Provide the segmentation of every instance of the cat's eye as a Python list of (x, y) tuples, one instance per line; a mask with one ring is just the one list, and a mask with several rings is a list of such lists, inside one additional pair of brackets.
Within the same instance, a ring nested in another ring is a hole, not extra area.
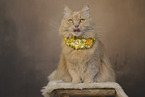
[(73, 23), (73, 20), (71, 19), (68, 20), (69, 23)]
[(80, 23), (82, 23), (86, 21), (85, 19), (80, 19)]

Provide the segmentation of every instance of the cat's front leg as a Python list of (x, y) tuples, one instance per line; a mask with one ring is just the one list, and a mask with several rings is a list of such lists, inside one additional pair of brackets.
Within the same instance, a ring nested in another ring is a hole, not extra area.
[(81, 83), (82, 82), (80, 77), (75, 70), (71, 70), (69, 71), (72, 77), (72, 83)]
[(96, 81), (95, 78), (99, 70), (97, 65), (96, 64), (92, 64), (90, 63), (87, 67), (87, 69), (84, 75), (84, 83), (92, 83)]
[(89, 73), (85, 75), (84, 82), (85, 83), (91, 83), (96, 82), (95, 77), (97, 75), (97, 71), (96, 73), (95, 71), (93, 75)]
[(82, 81), (80, 76), (77, 70), (76, 71), (76, 66), (73, 64), (69, 63), (68, 65), (68, 69), (70, 74), (72, 78), (72, 83), (81, 83)]

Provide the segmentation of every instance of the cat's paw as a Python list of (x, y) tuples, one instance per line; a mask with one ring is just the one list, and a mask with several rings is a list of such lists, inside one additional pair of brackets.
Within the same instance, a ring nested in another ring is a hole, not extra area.
[(85, 81), (84, 79), (84, 83), (93, 83), (95, 81), (86, 79)]
[(81, 83), (83, 82), (79, 79), (74, 79), (76, 80), (72, 80), (72, 83), (78, 84), (76, 83)]

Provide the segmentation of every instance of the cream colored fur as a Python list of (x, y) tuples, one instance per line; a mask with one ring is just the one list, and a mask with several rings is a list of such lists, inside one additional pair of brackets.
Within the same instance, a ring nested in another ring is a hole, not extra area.
[[(80, 83), (103, 82), (110, 82), (115, 81), (115, 75), (113, 70), (108, 59), (105, 51), (104, 46), (100, 40), (98, 39), (96, 29), (95, 31), (95, 26), (89, 14), (89, 10), (88, 6), (85, 6), (82, 10), (77, 12), (72, 12), (67, 6), (65, 9), (65, 14), (60, 27), (60, 36), (61, 34), (62, 38), (67, 37), (72, 37), (76, 36), (79, 38), (96, 38), (96, 39), (92, 48), (89, 49), (75, 50), (73, 48), (69, 47), (68, 48), (63, 40), (62, 41), (62, 51), (60, 57), (60, 61), (58, 67), (55, 72), (56, 72), (53, 78), (52, 77), (52, 76), (50, 77), (55, 80), (62, 80), (66, 82)], [(78, 35), (71, 30), (75, 27), (73, 26), (79, 23), (80, 31), (81, 32), (78, 32), (82, 34)], [(80, 23), (79, 22), (79, 20), (82, 18), (86, 19), (87, 20), (83, 23)], [(73, 24), (68, 22), (68, 19), (72, 18), (70, 19), (72, 19), (74, 23)]]

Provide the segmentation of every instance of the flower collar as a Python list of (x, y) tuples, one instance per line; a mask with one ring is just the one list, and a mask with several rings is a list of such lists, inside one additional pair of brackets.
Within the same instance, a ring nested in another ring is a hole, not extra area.
[(95, 38), (79, 39), (71, 38), (64, 38), (64, 40), (67, 46), (70, 47), (71, 47), (75, 50), (84, 49), (88, 49), (92, 47), (95, 40)]

